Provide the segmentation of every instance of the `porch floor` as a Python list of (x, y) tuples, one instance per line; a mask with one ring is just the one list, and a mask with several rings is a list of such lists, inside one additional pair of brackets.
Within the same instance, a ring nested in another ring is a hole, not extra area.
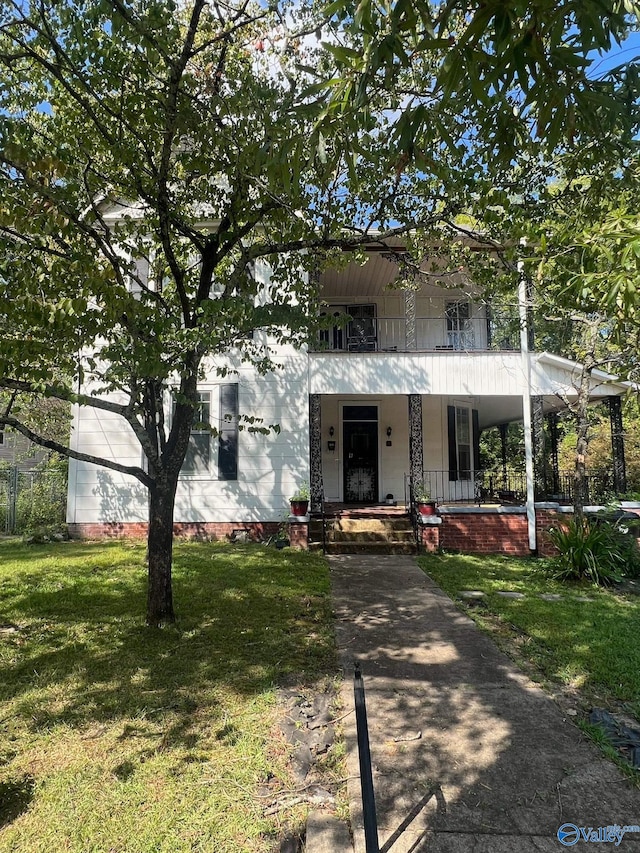
[(408, 508), (403, 503), (396, 506), (384, 504), (361, 504), (334, 502), (326, 502), (324, 505), (324, 515), (339, 516), (349, 518), (383, 518), (385, 517), (394, 518), (408, 515)]
[[(395, 506), (384, 504), (357, 504), (337, 502), (325, 502), (324, 507), (324, 515), (331, 517), (354, 518), (396, 518), (409, 515), (409, 507), (402, 502)], [(511, 501), (506, 499), (501, 501), (450, 501), (439, 503), (438, 508), (454, 507), (459, 508), (482, 508), (489, 509), (504, 506), (525, 506), (524, 501), (516, 500)], [(311, 513), (312, 517), (320, 518), (323, 513)]]

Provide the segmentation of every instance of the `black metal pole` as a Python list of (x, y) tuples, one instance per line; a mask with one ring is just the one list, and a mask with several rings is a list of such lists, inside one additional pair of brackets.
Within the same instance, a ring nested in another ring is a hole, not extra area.
[(368, 730), (364, 684), (359, 664), (355, 663), (354, 692), (359, 761), (360, 771), (366, 853), (379, 853), (376, 811)]

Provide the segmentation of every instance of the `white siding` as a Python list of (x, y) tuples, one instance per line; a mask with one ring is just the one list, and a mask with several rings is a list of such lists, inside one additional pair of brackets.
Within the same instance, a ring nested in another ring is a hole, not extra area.
[[(277, 521), (288, 511), (288, 499), (302, 481), (309, 481), (309, 411), (305, 362), (305, 357), (297, 359), (296, 369), (289, 363), (290, 369), (258, 377), (248, 368), (239, 372), (239, 413), (263, 418), (263, 425), (278, 424), (281, 432), (264, 435), (243, 430), (239, 432), (238, 453), (238, 480), (221, 481), (207, 477), (185, 478), (180, 482), (176, 504), (175, 521)], [(227, 377), (224, 381), (235, 381), (235, 377)]]
[[(210, 390), (217, 411), (216, 392), (219, 384), (239, 382), (239, 414), (262, 417), (264, 426), (278, 423), (281, 433), (265, 435), (249, 432), (247, 428), (240, 431), (238, 446), (238, 480), (217, 480), (215, 463), (211, 474), (183, 477), (178, 487), (175, 521), (278, 521), (288, 509), (288, 499), (300, 482), (309, 480), (309, 415), (306, 355), (284, 358), (285, 369), (260, 378), (248, 365), (224, 378), (201, 383), (202, 390)], [(147, 520), (147, 491), (136, 479), (95, 465), (72, 460), (69, 481), (68, 522), (73, 523), (143, 521)], [(130, 427), (117, 416), (88, 409), (74, 412), (73, 444), (76, 449), (108, 458), (127, 465), (141, 466), (141, 449)], [(218, 453), (215, 438), (212, 443), (214, 461)]]
[[(571, 399), (576, 397), (581, 382), (582, 370), (581, 365), (571, 363), (570, 360), (550, 358), (545, 354), (532, 354), (531, 384), (532, 383), (531, 393), (535, 395), (557, 395)], [(625, 383), (606, 382), (594, 372), (589, 384), (591, 397), (605, 397), (611, 394), (619, 394), (625, 387)]]
[(346, 355), (327, 353), (309, 355), (310, 393), (331, 394), (404, 394), (417, 393), (427, 395), (521, 395), (524, 378), (520, 353), (447, 353), (353, 353)]
[[(67, 511), (67, 522), (72, 523), (143, 521), (147, 519), (147, 491), (137, 479), (96, 465), (71, 459), (69, 469), (69, 497)], [(140, 446), (133, 432), (127, 423), (117, 415), (87, 407), (74, 407), (71, 443), (73, 449), (130, 466), (141, 466), (142, 456)]]
[[(526, 381), (521, 354), (517, 352), (456, 352), (428, 353), (417, 352), (413, 353), (313, 353), (309, 355), (309, 393), (330, 394), (360, 394), (379, 395), (419, 393), (426, 395), (471, 396), (506, 396), (521, 397)], [(546, 361), (543, 354), (531, 354), (531, 393), (535, 395), (564, 395), (575, 398), (580, 380), (580, 367), (568, 362), (564, 365)], [(612, 393), (620, 393), (619, 388), (593, 378), (590, 395), (604, 397)]]

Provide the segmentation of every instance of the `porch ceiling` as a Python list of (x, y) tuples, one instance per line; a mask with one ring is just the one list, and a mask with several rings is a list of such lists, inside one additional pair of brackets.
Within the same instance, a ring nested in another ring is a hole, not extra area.
[[(522, 402), (522, 397), (510, 397), (503, 396), (499, 397), (477, 397), (474, 406), (478, 411), (479, 425), (482, 430), (505, 423), (518, 422), (523, 421)], [(544, 396), (543, 401), (543, 413), (566, 411), (567, 405), (554, 396)]]
[[(476, 399), (474, 406), (478, 410), (479, 424), (481, 429), (497, 426), (503, 423), (521, 422), (523, 418), (522, 409), (522, 399), (518, 397), (482, 397)], [(575, 402), (576, 398), (566, 400), (562, 400), (555, 396), (543, 396), (543, 409), (544, 415), (553, 412), (559, 413), (566, 412), (568, 408), (567, 402)], [(591, 405), (601, 402), (605, 399), (603, 396), (589, 400)], [(611, 396), (618, 396), (614, 388), (611, 392)]]
[[(322, 299), (336, 303), (352, 300), (355, 296), (360, 300), (372, 300), (382, 297), (392, 289), (399, 276), (398, 265), (386, 258), (383, 251), (369, 249), (364, 263), (350, 262), (343, 268), (327, 270), (320, 276), (320, 290)], [(447, 291), (453, 297), (471, 294), (474, 288), (472, 283), (464, 272), (457, 270), (450, 271), (440, 259), (434, 260), (425, 259), (421, 267), (423, 275), (416, 292), (421, 296), (442, 296), (442, 283), (447, 285)]]

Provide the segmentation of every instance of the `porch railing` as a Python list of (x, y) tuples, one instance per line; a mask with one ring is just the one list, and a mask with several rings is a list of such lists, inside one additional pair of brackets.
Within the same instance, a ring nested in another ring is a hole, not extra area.
[[(599, 505), (608, 503), (617, 498), (613, 470), (601, 470), (588, 472), (584, 479), (583, 494), (583, 501), (585, 505)], [(565, 470), (555, 473), (546, 473), (537, 484), (537, 488), (545, 499), (557, 501), (561, 503), (570, 504), (574, 501), (576, 487), (575, 472), (570, 470)]]
[(407, 352), (412, 350), (439, 352), (490, 351), (511, 351), (519, 349), (519, 327), (513, 320), (501, 320), (482, 318), (473, 318), (454, 323), (446, 318), (440, 317), (417, 317), (415, 323), (415, 346), (410, 340), (409, 324), (406, 317), (382, 317), (346, 322), (321, 331), (316, 342), (310, 345), (309, 350), (319, 352)]
[[(493, 469), (478, 471), (457, 471), (456, 479), (452, 479), (452, 472), (440, 470), (423, 470), (422, 483), (433, 499), (439, 503), (459, 503), (476, 504), (497, 503), (503, 505), (523, 505), (526, 501), (526, 476), (524, 470), (510, 469)], [(556, 501), (570, 506), (574, 501), (576, 484), (574, 471), (563, 470), (558, 472), (547, 472), (543, 475), (537, 475), (535, 482), (535, 499), (539, 501)], [(584, 479), (583, 500), (585, 504), (605, 504), (616, 498), (612, 470), (589, 471)], [(407, 474), (405, 480), (405, 494), (409, 496), (414, 493)]]

